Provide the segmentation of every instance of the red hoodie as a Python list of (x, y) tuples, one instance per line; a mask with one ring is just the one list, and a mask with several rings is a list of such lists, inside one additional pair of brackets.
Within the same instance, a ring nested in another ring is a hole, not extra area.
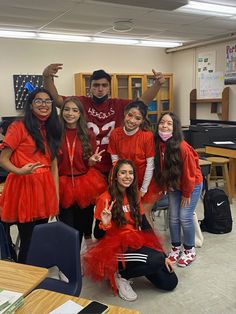
[[(180, 151), (182, 162), (182, 174), (180, 180), (180, 185), (179, 189), (181, 190), (182, 194), (185, 198), (189, 198), (194, 189), (195, 186), (200, 184), (203, 180), (201, 170), (199, 164), (199, 158), (197, 153), (187, 142), (183, 140), (180, 144)], [(160, 140), (158, 146), (159, 144), (160, 154), (163, 157), (166, 149), (166, 143)], [(160, 158), (161, 165), (161, 169), (165, 168), (164, 167), (164, 158)]]

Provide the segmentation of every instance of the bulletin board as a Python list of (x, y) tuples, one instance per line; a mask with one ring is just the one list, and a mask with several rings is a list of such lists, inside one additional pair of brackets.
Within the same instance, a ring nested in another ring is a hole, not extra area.
[(41, 75), (19, 74), (21, 75), (16, 74), (14, 76), (13, 74), (13, 79), (15, 98), (15, 106), (16, 110), (22, 110), (29, 94), (30, 93), (36, 88), (42, 87), (43, 85), (43, 76)]

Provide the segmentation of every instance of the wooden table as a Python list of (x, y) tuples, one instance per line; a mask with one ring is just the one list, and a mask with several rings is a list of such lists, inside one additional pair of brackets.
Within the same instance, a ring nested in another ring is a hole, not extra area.
[[(69, 300), (71, 300), (83, 306), (84, 306), (91, 302), (91, 300), (71, 296), (51, 291), (41, 289), (37, 289), (28, 295), (24, 300), (24, 305), (15, 312), (18, 314), (47, 314)], [(108, 305), (109, 309), (108, 314), (140, 314), (139, 311), (112, 305)]]
[(229, 159), (229, 178), (230, 180), (231, 194), (233, 198), (235, 194), (235, 187), (236, 177), (235, 179), (236, 173), (236, 144), (229, 144), (225, 145), (221, 144), (217, 144), (211, 143), (213, 144), (208, 144), (205, 146), (207, 155), (208, 154), (211, 154), (226, 157), (230, 158)]
[(14, 291), (23, 293), (23, 297), (27, 295), (46, 277), (48, 273), (48, 269), (29, 265), (6, 261), (0, 260), (0, 288)]

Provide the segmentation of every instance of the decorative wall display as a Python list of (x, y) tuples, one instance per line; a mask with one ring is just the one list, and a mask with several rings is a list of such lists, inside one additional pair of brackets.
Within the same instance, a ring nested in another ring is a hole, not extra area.
[(224, 80), (225, 85), (236, 84), (236, 44), (235, 42), (231, 44), (227, 44), (226, 49), (226, 65), (225, 82)]
[(198, 97), (202, 99), (209, 99), (213, 98), (215, 99), (220, 98), (222, 97), (222, 93), (224, 86), (224, 77), (223, 72), (216, 72), (212, 73), (202, 73), (200, 77), (199, 89), (199, 93)]
[(25, 101), (26, 101), (29, 94), (31, 92), (36, 88), (44, 86), (43, 85), (43, 76), (41, 75), (36, 75), (23, 74), (19, 75), (13, 75), (13, 80), (15, 96), (15, 102), (16, 110), (20, 110), (24, 108)]
[(203, 73), (214, 73), (215, 71), (216, 53), (215, 51), (211, 51), (209, 52), (200, 53), (198, 54), (197, 63), (197, 73), (199, 79), (201, 75)]

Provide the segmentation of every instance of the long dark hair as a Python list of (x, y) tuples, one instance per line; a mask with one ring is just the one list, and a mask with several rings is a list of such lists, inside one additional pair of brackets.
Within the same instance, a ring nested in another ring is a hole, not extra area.
[[(158, 184), (165, 188), (169, 188), (170, 187), (174, 189), (178, 187), (182, 171), (182, 162), (180, 154), (180, 144), (183, 140), (183, 134), (181, 128), (181, 124), (179, 119), (174, 113), (170, 112), (166, 112), (161, 115), (157, 125), (157, 129), (155, 135), (155, 159), (154, 164), (155, 162), (154, 176)], [(162, 119), (165, 115), (169, 115), (173, 121), (173, 135), (166, 143), (166, 148), (164, 156), (164, 168), (161, 170), (161, 160), (160, 160), (163, 156), (160, 155), (159, 142), (161, 139), (158, 132), (159, 125)]]
[(137, 100), (131, 102), (125, 107), (124, 112), (125, 116), (132, 108), (134, 108), (138, 109), (141, 114), (143, 119), (143, 123), (140, 126), (141, 129), (144, 130), (150, 130), (150, 122), (147, 117), (148, 108), (147, 105), (145, 105), (143, 101)]
[[(52, 101), (53, 99), (49, 91), (43, 88), (37, 88), (31, 93), (29, 95), (24, 108), (25, 114), (23, 120), (25, 126), (27, 130), (32, 137), (35, 142), (36, 146), (36, 151), (40, 151), (41, 153), (45, 154), (45, 146), (44, 142), (43, 135), (40, 130), (40, 122), (38, 118), (33, 114), (32, 109), (32, 103), (38, 93), (46, 93)], [(60, 143), (61, 135), (61, 127), (55, 105), (53, 101), (52, 106), (52, 110), (49, 117), (44, 123), (46, 134), (46, 138), (50, 156), (52, 161), (57, 155)]]
[(83, 107), (79, 99), (75, 97), (68, 97), (64, 102), (60, 112), (60, 117), (62, 125), (63, 131), (63, 138), (65, 134), (66, 123), (63, 117), (63, 113), (65, 106), (68, 102), (73, 102), (78, 108), (80, 112), (80, 117), (77, 122), (77, 135), (81, 141), (83, 149), (83, 159), (88, 159), (92, 154), (92, 147), (90, 143), (89, 130), (87, 126), (87, 122), (85, 116), (85, 112)]
[(134, 165), (132, 161), (128, 160), (118, 160), (116, 164), (115, 164), (110, 172), (109, 177), (109, 184), (108, 191), (111, 196), (111, 201), (114, 201), (114, 204), (112, 208), (112, 220), (119, 226), (127, 224), (122, 208), (124, 197), (123, 193), (119, 190), (117, 178), (118, 171), (119, 171), (122, 165), (126, 164), (130, 165), (133, 169), (134, 173), (134, 179), (132, 183), (126, 190), (126, 196), (127, 196), (130, 208), (130, 216), (134, 221), (136, 229), (140, 226), (141, 220), (139, 200), (138, 194), (138, 190), (136, 170)]

